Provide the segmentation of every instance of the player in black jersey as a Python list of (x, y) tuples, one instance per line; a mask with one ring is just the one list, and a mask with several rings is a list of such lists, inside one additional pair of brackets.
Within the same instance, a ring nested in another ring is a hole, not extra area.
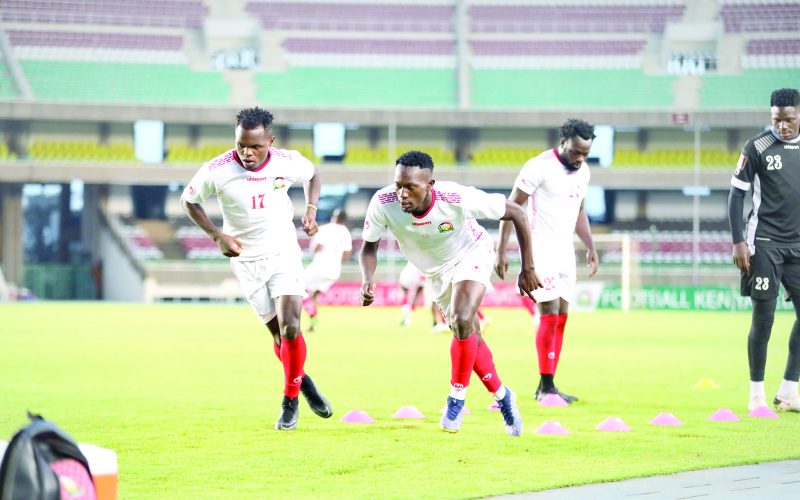
[[(728, 208), (733, 244), (733, 261), (742, 273), (741, 290), (742, 295), (751, 297), (753, 310), (748, 342), (748, 351), (750, 374), (750, 410), (767, 405), (764, 383), (767, 348), (773, 323), (781, 282), (793, 304), (797, 316), (790, 334), (788, 357), (783, 381), (773, 402), (779, 410), (800, 411), (800, 398), (798, 394), (798, 380), (800, 376), (800, 92), (795, 89), (784, 88), (774, 91), (771, 96), (772, 128), (752, 138), (745, 144), (731, 181)], [(744, 196), (753, 187), (753, 208), (747, 218), (746, 231), (742, 217)]]

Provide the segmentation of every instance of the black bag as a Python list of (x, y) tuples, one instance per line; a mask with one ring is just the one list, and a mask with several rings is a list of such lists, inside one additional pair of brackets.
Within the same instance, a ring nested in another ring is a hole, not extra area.
[(96, 500), (96, 492), (87, 460), (74, 440), (55, 424), (28, 412), (31, 423), (16, 433), (9, 444), (0, 467), (0, 500), (65, 500), (69, 499)]

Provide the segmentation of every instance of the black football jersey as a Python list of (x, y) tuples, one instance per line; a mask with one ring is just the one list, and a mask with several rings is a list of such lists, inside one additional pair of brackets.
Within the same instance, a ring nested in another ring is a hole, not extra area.
[(749, 247), (759, 242), (772, 242), (776, 244), (800, 244), (800, 136), (790, 143), (777, 138), (770, 129), (754, 137), (747, 142), (743, 149), (730, 184), (747, 192), (752, 187), (753, 208), (748, 217), (745, 239)]

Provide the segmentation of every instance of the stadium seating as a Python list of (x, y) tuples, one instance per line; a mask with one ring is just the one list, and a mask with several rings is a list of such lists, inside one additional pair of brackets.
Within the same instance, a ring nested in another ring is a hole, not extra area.
[(16, 29), (11, 29), (6, 32), (12, 45), (16, 47), (27, 46), (85, 48), (130, 49), (157, 50), (169, 50), (178, 51), (182, 49), (183, 41), (182, 36), (157, 34), (99, 32)]
[(800, 67), (800, 39), (796, 38), (782, 38), (780, 39), (752, 39), (748, 41), (745, 52), (742, 56), (742, 66), (745, 68), (796, 68)]
[(771, 92), (777, 88), (786, 87), (795, 88), (800, 80), (800, 68), (772, 68), (746, 69), (739, 75), (727, 75), (707, 74), (702, 76), (703, 84), (700, 90), (701, 104), (703, 108), (719, 109), (762, 108), (767, 109)]
[(19, 61), (29, 81), (36, 98), (46, 100), (146, 103), (195, 104), (224, 104), (228, 102), (230, 91), (220, 72), (204, 71), (191, 71), (186, 65), (172, 64), (156, 64), (23, 60)]
[(13, 80), (9, 72), (7, 67), (4, 62), (0, 66), (0, 98), (12, 98), (17, 96), (17, 93), (15, 89), (13, 84)]
[(128, 218), (114, 217), (112, 224), (134, 257), (140, 260), (157, 260), (163, 258), (163, 253), (155, 244), (143, 229), (137, 225), (133, 220)]
[[(384, 168), (394, 160), (389, 157), (388, 147), (383, 146), (378, 148), (373, 149), (366, 147), (349, 147), (343, 163), (347, 165), (354, 165), (375, 166), (379, 168)], [(454, 152), (440, 147), (428, 146), (423, 150), (431, 156), (436, 166), (446, 166), (456, 164)], [(421, 148), (418, 144), (414, 145), (397, 145), (395, 149), (397, 153)]]
[(623, 4), (610, 1), (606, 4), (559, 4), (555, 2), (531, 4), (503, 4), (474, 2), (469, 8), (470, 27), (472, 32), (479, 33), (549, 33), (553, 32), (568, 33), (662, 33), (668, 21), (677, 21), (682, 18), (685, 6), (680, 2), (670, 2), (666, 0), (661, 3), (627, 3)]
[[(627, 167), (642, 168), (692, 168), (694, 164), (694, 150), (688, 149), (658, 149), (647, 151), (639, 151), (627, 149), (619, 149), (615, 151), (611, 168), (623, 168)], [(700, 153), (700, 163), (703, 168), (729, 168), (735, 165), (739, 157), (739, 151), (727, 151), (716, 149), (704, 149)]]
[(724, 30), (729, 33), (746, 32), (770, 32), (783, 31), (797, 33), (800, 29), (800, 8), (795, 2), (767, 1), (752, 0), (746, 1), (739, 1), (733, 2), (729, 1), (723, 2), (717, 17), (723, 22)]
[(128, 143), (115, 143), (103, 145), (92, 142), (82, 141), (35, 141), (28, 148), (28, 154), (30, 158), (38, 161), (57, 160), (76, 161), (80, 160), (101, 161), (136, 161), (132, 144)]
[(71, 24), (116, 25), (156, 27), (194, 28), (200, 27), (207, 14), (208, 10), (201, 0), (38, 0), (34, 1), (24, 0), (4, 0), (0, 6), (0, 19), (5, 22)]
[(249, 2), (245, 7), (246, 11), (260, 20), (264, 28), (270, 30), (366, 31), (453, 32), (455, 6), (453, 2), (436, 4), (408, 3), (403, 4), (328, 2), (319, 1), (297, 2), (255, 1)]
[(7, 144), (4, 142), (0, 142), (0, 160), (8, 160), (16, 158), (16, 156), (13, 152), (9, 151)]
[[(666, 231), (655, 233), (644, 231), (638, 232), (629, 232), (632, 242), (637, 250), (636, 261), (643, 264), (689, 264), (693, 262), (693, 233), (686, 231)], [(700, 233), (698, 245), (699, 251), (699, 260), (701, 264), (711, 264), (730, 265), (732, 246), (730, 239), (730, 233), (726, 231), (705, 231)], [(602, 251), (601, 263), (619, 263), (621, 259), (621, 252), (617, 250)]]
[(646, 76), (640, 69), (596, 70), (478, 70), (472, 70), (472, 105), (477, 108), (593, 109), (647, 109), (670, 108), (674, 102), (673, 91), (674, 76)]
[(345, 68), (291, 67), (283, 72), (262, 72), (255, 75), (258, 87), (257, 96), (259, 101), (281, 106), (379, 107), (414, 108), (451, 108), (456, 106), (456, 85), (454, 71), (445, 69)]

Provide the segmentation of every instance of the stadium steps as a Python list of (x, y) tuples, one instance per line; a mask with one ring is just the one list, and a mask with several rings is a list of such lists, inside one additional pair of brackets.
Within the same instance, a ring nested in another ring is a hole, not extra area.
[(173, 229), (172, 224), (168, 221), (149, 219), (139, 219), (137, 223), (147, 234), (156, 245), (164, 254), (164, 259), (171, 260), (180, 260), (185, 258), (184, 253), (177, 239)]

